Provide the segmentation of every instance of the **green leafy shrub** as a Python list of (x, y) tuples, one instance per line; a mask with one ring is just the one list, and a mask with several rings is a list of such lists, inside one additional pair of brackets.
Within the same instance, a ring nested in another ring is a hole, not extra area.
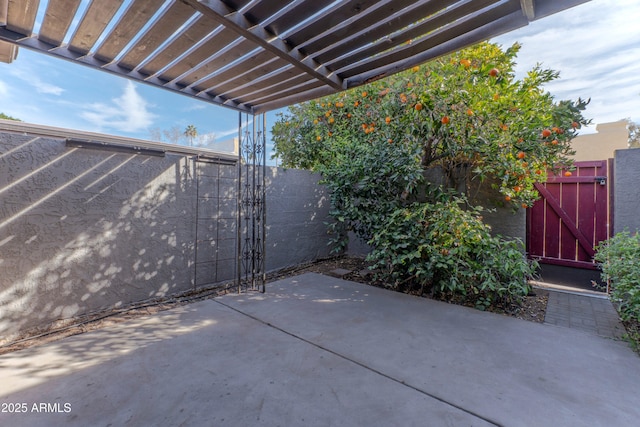
[(333, 243), (338, 252), (346, 243), (346, 231), (353, 231), (355, 235), (365, 241), (369, 240), (377, 230), (386, 226), (388, 216), (401, 206), (406, 205), (417, 185), (423, 181), (422, 169), (416, 159), (418, 155), (411, 146), (395, 147), (387, 143), (380, 143), (368, 145), (353, 144), (347, 140), (330, 154), (335, 157), (333, 161), (319, 168), (323, 177), (322, 183), (327, 187), (330, 193), (331, 209), (330, 213), (336, 221), (329, 226), (329, 231), (336, 232), (337, 238)]
[(536, 66), (522, 78), (516, 79), (515, 66), (519, 45), (515, 44), (504, 51), (497, 44), (481, 43), (472, 47), (353, 89), (290, 107), (272, 127), (275, 151), (284, 166), (311, 169), (321, 173), (331, 195), (331, 215), (335, 221), (328, 230), (337, 234), (334, 249), (344, 249), (346, 231), (352, 231), (374, 248), (371, 258), (393, 286), (462, 297), (475, 302), (479, 308), (517, 300), (528, 291), (526, 280), (535, 271), (522, 255), (522, 243), (492, 237), (476, 211), (459, 209), (459, 200), (445, 193), (435, 198), (427, 178), (433, 170), (442, 170), (444, 179), (432, 181), (470, 196), (471, 183), (490, 182), (500, 203), (515, 210), (531, 206), (539, 196), (534, 184), (546, 181), (547, 168), (571, 168), (572, 141), (580, 127), (589, 123), (582, 115), (589, 101), (557, 101), (543, 86), (559, 78), (557, 72)]
[(383, 280), (396, 290), (426, 292), (442, 297), (462, 298), (481, 309), (494, 305), (506, 306), (527, 295), (531, 288), (526, 281), (534, 276), (537, 264), (526, 259), (522, 252), (523, 246), (520, 240), (505, 240), (499, 237), (491, 236), (489, 227), (482, 222), (479, 209), (464, 210), (461, 206), (463, 198), (443, 199), (432, 203), (418, 203), (396, 210), (387, 218), (387, 227), (379, 230), (369, 242), (374, 248), (369, 257)]
[(617, 234), (608, 240), (601, 243), (596, 249), (595, 259), (601, 266), (603, 280), (610, 283), (611, 298), (618, 303), (618, 310), (623, 321), (635, 320), (640, 322), (640, 233), (636, 232), (632, 234), (627, 230)]

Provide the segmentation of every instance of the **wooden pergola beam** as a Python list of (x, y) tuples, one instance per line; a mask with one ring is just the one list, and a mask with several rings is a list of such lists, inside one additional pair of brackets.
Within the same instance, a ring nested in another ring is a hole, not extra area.
[(529, 21), (533, 21), (535, 18), (535, 0), (520, 0), (521, 6), (522, 11)]
[(286, 45), (284, 41), (263, 27), (252, 23), (243, 15), (231, 9), (219, 0), (182, 0), (202, 13), (235, 32), (246, 39), (282, 58), (292, 65), (336, 90), (344, 90), (343, 81), (325, 67), (312, 59), (304, 56), (296, 49)]

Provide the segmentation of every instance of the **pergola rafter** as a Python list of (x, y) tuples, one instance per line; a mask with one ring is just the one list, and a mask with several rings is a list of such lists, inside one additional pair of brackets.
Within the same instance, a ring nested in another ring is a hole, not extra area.
[(85, 7), (80, 0), (0, 0), (0, 56), (8, 63), (15, 57), (15, 46), (28, 48), (137, 81), (252, 114), (263, 112), (361, 85), (373, 79), (384, 77), (437, 57), (526, 25), (531, 21), (582, 3), (589, 0), (290, 0), (278, 2), (264, 0), (92, 0)]

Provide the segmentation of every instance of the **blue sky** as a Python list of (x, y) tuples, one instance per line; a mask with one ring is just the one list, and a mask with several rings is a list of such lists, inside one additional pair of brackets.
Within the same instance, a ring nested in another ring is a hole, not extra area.
[[(0, 63), (0, 112), (19, 118), (25, 122), (147, 139), (151, 138), (150, 129), (168, 129), (176, 127), (182, 130), (189, 124), (195, 125), (199, 134), (221, 142), (237, 136), (238, 112), (143, 84), (20, 48), (18, 59), (11, 64)], [(587, 3), (533, 23), (526, 27), (493, 40), (506, 47), (517, 41), (524, 45), (518, 58), (518, 70), (521, 75), (537, 63), (560, 72), (562, 78), (546, 87), (558, 99), (592, 98), (586, 114), (595, 124), (616, 121), (628, 117), (640, 123), (640, 3), (636, 0), (593, 0)], [(267, 119), (269, 129), (275, 118), (275, 113), (269, 113)]]

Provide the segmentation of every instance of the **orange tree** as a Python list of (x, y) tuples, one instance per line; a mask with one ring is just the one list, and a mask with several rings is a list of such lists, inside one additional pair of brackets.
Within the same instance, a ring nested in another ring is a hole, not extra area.
[[(449, 194), (447, 205), (453, 209), (461, 203), (468, 204), (467, 199), (436, 189), (422, 178), (426, 170), (437, 169), (444, 173), (448, 188), (465, 189), (488, 178), (505, 205), (517, 208), (531, 206), (538, 196), (533, 183), (544, 181), (549, 168), (567, 175), (571, 173), (570, 142), (579, 127), (588, 123), (581, 114), (587, 103), (582, 100), (557, 102), (542, 86), (558, 78), (557, 72), (536, 66), (520, 79), (515, 78), (514, 67), (519, 44), (503, 51), (497, 44), (483, 43), (473, 47), (355, 89), (291, 107), (281, 116), (272, 129), (276, 153), (285, 167), (303, 167), (321, 172), (331, 193), (332, 214), (337, 220), (335, 227), (352, 230), (359, 236), (382, 248), (389, 240), (389, 218), (399, 211), (425, 211), (425, 205), (416, 204), (419, 197), (424, 202)], [(406, 275), (396, 280), (411, 280), (416, 275)], [(423, 236), (404, 248), (415, 247)], [(386, 235), (387, 241), (380, 242), (380, 235)]]

